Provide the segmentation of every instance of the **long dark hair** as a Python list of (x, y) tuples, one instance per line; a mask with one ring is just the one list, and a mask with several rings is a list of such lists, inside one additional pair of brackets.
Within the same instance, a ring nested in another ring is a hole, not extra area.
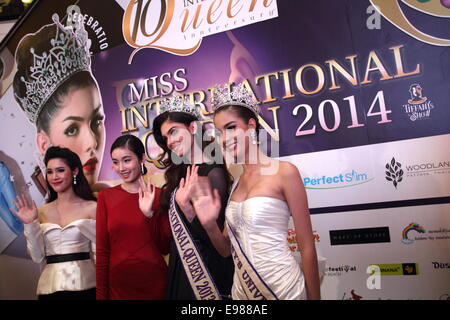
[[(140, 162), (141, 160), (142, 162), (145, 152), (145, 148), (141, 140), (135, 136), (128, 134), (127, 135), (123, 135), (117, 138), (113, 143), (110, 150), (111, 155), (113, 151), (118, 148), (125, 148), (131, 151), (136, 155)], [(147, 173), (147, 169), (144, 165), (144, 172), (141, 173), (145, 175)]]
[[(55, 146), (51, 146), (53, 147), (48, 148), (45, 155), (44, 162), (46, 166), (51, 159), (61, 159), (72, 171), (78, 168), (78, 173), (76, 176), (76, 184), (72, 184), (72, 188), (77, 196), (85, 200), (89, 200), (96, 201), (96, 197), (94, 196), (87, 180), (83, 172), (83, 168), (80, 159), (77, 154), (73, 152), (67, 148), (63, 148)], [(47, 200), (47, 203), (51, 202), (57, 199), (57, 194), (48, 182), (47, 175), (46, 176), (46, 180), (49, 193), (49, 196)]]
[[(165, 161), (167, 168), (165, 172), (165, 183), (160, 194), (160, 205), (163, 210), (168, 210), (170, 206), (170, 196), (171, 194), (179, 184), (180, 180), (185, 177), (189, 164), (182, 163), (178, 165), (174, 164), (171, 159), (171, 151), (167, 146), (166, 138), (162, 136), (161, 129), (162, 124), (166, 121), (169, 121), (183, 124), (188, 126), (195, 121), (199, 121), (199, 119), (190, 114), (182, 112), (164, 112), (156, 117), (153, 122), (153, 132), (154, 138), (158, 146), (162, 148), (164, 153), (162, 156), (169, 155)], [(200, 146), (202, 151), (210, 144), (216, 142), (212, 141), (203, 141), (202, 136), (203, 128), (200, 126), (197, 127), (197, 134), (194, 135), (195, 142)], [(219, 150), (220, 148), (215, 149)]]

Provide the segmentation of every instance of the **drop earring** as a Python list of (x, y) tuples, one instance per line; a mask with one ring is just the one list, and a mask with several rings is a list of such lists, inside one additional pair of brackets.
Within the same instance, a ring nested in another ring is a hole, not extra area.
[(145, 167), (143, 163), (141, 163), (141, 171), (142, 175), (145, 175)]
[(252, 131), (251, 134), (251, 143), (254, 145), (258, 144), (257, 143), (257, 138), (256, 131)]
[(77, 183), (76, 175), (74, 175), (73, 178), (73, 184), (76, 185)]

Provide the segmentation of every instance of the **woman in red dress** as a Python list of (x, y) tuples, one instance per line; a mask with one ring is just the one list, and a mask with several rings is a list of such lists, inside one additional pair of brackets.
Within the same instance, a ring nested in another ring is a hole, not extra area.
[(137, 137), (130, 135), (124, 135), (115, 140), (111, 148), (111, 155), (113, 163), (113, 170), (122, 178), (123, 183), (115, 187), (102, 190), (98, 195), (97, 214), (97, 263), (96, 267), (97, 283), (97, 299), (164, 299), (166, 290), (167, 268), (163, 256), (169, 252), (171, 236), (167, 213), (159, 210), (159, 189), (144, 181), (143, 176), (146, 172), (144, 161), (145, 150), (143, 144)]

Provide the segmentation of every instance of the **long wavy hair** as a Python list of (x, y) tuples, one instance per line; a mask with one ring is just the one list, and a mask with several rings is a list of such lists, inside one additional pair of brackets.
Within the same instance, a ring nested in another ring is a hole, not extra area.
[[(153, 124), (153, 132), (154, 138), (158, 146), (162, 148), (164, 154), (161, 156), (165, 157), (167, 155), (165, 162), (167, 168), (165, 172), (165, 183), (160, 194), (160, 205), (163, 210), (168, 210), (170, 206), (170, 196), (171, 194), (179, 184), (180, 180), (185, 177), (189, 164), (182, 163), (178, 165), (173, 163), (171, 159), (171, 151), (167, 146), (166, 138), (162, 136), (161, 127), (165, 121), (169, 121), (179, 123), (188, 126), (195, 121), (200, 121), (196, 117), (190, 114), (182, 112), (165, 112), (155, 117)], [(202, 127), (198, 125), (196, 134), (194, 134), (194, 143), (200, 146), (202, 151), (204, 151), (206, 147), (212, 143), (216, 143), (214, 140), (204, 141), (201, 133), (204, 132)], [(216, 148), (213, 150), (220, 150), (220, 148)], [(216, 157), (213, 153), (212, 157)]]
[[(94, 196), (87, 180), (83, 173), (83, 169), (80, 158), (79, 159), (78, 155), (67, 148), (63, 148), (55, 146), (51, 146), (53, 147), (48, 148), (45, 155), (44, 162), (46, 166), (51, 159), (61, 159), (65, 164), (69, 166), (70, 170), (72, 171), (78, 168), (78, 173), (76, 176), (76, 184), (72, 184), (72, 188), (77, 196), (85, 200), (90, 200), (97, 201), (96, 197)], [(58, 197), (57, 193), (51, 186), (48, 182), (47, 175), (46, 176), (46, 181), (49, 194), (47, 201), (47, 203), (51, 202), (57, 199)]]

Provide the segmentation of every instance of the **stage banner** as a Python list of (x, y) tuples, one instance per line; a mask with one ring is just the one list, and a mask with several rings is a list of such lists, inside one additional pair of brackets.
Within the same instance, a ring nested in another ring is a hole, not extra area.
[[(95, 191), (119, 183), (118, 178), (111, 169), (110, 145), (121, 134), (134, 134), (143, 140), (147, 153), (147, 167), (155, 184), (163, 185), (164, 166), (152, 134), (152, 121), (159, 112), (160, 100), (177, 93), (182, 94), (201, 107), (207, 126), (212, 129), (211, 91), (216, 84), (243, 83), (261, 103), (261, 123), (267, 136), (262, 142), (269, 145), (269, 155), (295, 164), (300, 171), (308, 196), (317, 249), (327, 264), (321, 295), (326, 299), (438, 299), (450, 293), (450, 267), (450, 96), (450, 2), (442, 0), (344, 0), (340, 1), (236, 0), (161, 0), (71, 1), (65, 0), (54, 3), (39, 1), (2, 44), (0, 55), (2, 64), (0, 110), (0, 132), (2, 136), (0, 160), (7, 167), (15, 193), (22, 193), (39, 203), (43, 202), (45, 191), (42, 157), (48, 145), (64, 145), (79, 154), (90, 183)], [(45, 128), (38, 127), (19, 105), (13, 81), (23, 58), (16, 55), (16, 50), (24, 36), (50, 24), (55, 12), (63, 25), (77, 27), (83, 23), (90, 40), (92, 74), (99, 88), (95, 102), (53, 112)], [(9, 230), (0, 239), (4, 254), (15, 255), (19, 249), (7, 249), (16, 236), (22, 237), (19, 224), (13, 224), (15, 216), (2, 207), (0, 230)], [(300, 260), (293, 228), (287, 235), (292, 250)]]

